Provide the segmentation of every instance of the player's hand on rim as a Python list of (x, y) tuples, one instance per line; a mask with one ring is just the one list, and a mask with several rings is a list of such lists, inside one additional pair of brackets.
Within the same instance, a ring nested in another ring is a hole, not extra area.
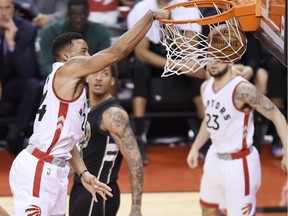
[(111, 194), (112, 189), (107, 185), (101, 182), (93, 175), (88, 172), (85, 172), (81, 177), (81, 181), (83, 185), (92, 195), (96, 203), (98, 200), (96, 196), (96, 192), (97, 193), (105, 200), (107, 200), (106, 194), (107, 196), (113, 197), (112, 192)]
[(170, 11), (161, 9), (157, 9), (153, 11), (152, 10), (153, 16), (154, 21), (156, 18), (156, 20), (161, 19), (169, 19), (171, 15)]

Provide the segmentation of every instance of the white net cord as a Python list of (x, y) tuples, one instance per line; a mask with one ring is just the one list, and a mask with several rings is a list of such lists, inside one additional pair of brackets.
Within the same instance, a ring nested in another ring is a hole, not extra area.
[[(197, 72), (200, 68), (204, 68), (208, 62), (218, 60), (228, 63), (233, 62), (241, 58), (244, 52), (239, 52), (239, 50), (244, 48), (246, 50), (245, 44), (242, 40), (240, 32), (241, 28), (236, 17), (225, 21), (229, 33), (233, 32), (233, 38), (230, 34), (229, 37), (223, 35), (218, 28), (222, 23), (214, 23), (208, 25), (209, 29), (221, 34), (227, 45), (220, 48), (211, 47), (208, 37), (201, 32), (196, 31), (180, 30), (179, 24), (167, 23), (159, 25), (163, 36), (160, 38), (160, 42), (165, 46), (167, 53), (167, 60), (162, 77), (166, 77), (172, 75), (179, 75), (192, 72), (193, 73)], [(232, 43), (235, 39), (235, 35), (242, 45), (235, 50)], [(215, 4), (214, 8), (217, 14), (222, 14), (221, 10)], [(204, 17), (199, 8), (195, 4), (195, 7), (202, 18)], [(195, 23), (188, 23), (184, 25), (191, 25), (190, 30)], [(226, 53), (227, 49), (232, 50), (229, 55)]]

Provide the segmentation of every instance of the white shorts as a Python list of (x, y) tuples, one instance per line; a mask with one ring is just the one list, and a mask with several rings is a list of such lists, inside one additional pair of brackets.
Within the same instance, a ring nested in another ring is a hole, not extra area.
[[(12, 215), (19, 216), (32, 215), (57, 216), (64, 216), (66, 212), (66, 204), (67, 194), (68, 178), (69, 168), (67, 164), (63, 167), (44, 162), (43, 167), (43, 171), (37, 173), (36, 169), (39, 159), (35, 157), (25, 149), (19, 153), (14, 161), (10, 170), (9, 179), (10, 187), (13, 195), (14, 207)], [(39, 187), (38, 193), (39, 197), (35, 196), (35, 188)], [(34, 181), (38, 175), (38, 180)], [(37, 214), (37, 212), (41, 212), (41, 214)]]
[(258, 152), (256, 148), (252, 147), (253, 150), (245, 157), (238, 159), (220, 159), (214, 149), (210, 148), (206, 156), (204, 167), (204, 172), (201, 180), (200, 193), (201, 204), (207, 207), (213, 207), (226, 210), (228, 216), (239, 216), (245, 215), (250, 216), (254, 215), (256, 208), (256, 195), (261, 183), (261, 166)]

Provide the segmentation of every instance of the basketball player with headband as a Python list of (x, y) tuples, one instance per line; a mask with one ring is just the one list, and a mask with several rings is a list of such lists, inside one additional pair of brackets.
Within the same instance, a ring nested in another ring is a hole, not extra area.
[(204, 82), (201, 87), (201, 93), (206, 116), (201, 125), (200, 130), (191, 148), (187, 158), (187, 162), (190, 168), (196, 168), (198, 164), (199, 150), (206, 141), (211, 138), (212, 144), (207, 153), (204, 165), (204, 170), (200, 187), (200, 202), (202, 210), (202, 215), (211, 216), (218, 216), (222, 208), (229, 216), (240, 215), (247, 215), (251, 216), (255, 214), (256, 206), (256, 195), (261, 183), (261, 171), (259, 155), (255, 147), (252, 145), (254, 129), (253, 118), (253, 110), (257, 111), (272, 122), (276, 128), (285, 150), (282, 165), (283, 170), (287, 173), (287, 123), (285, 118), (276, 106), (264, 95), (257, 90), (255, 86), (240, 76), (235, 76), (231, 71), (231, 64), (215, 61), (207, 64), (207, 70), (212, 77)]

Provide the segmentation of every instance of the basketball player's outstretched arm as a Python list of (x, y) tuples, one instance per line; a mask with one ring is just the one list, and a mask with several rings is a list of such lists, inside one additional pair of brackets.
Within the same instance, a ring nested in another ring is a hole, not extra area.
[[(158, 9), (153, 12), (149, 11), (137, 22), (135, 26), (130, 29), (117, 40), (114, 42), (112, 46), (97, 53), (89, 57), (78, 57), (72, 58), (66, 63), (67, 67), (70, 66), (73, 73), (69, 72), (69, 76), (77, 76), (74, 78), (81, 78), (93, 73), (97, 72), (119, 61), (133, 51), (133, 50), (146, 34), (150, 28), (152, 24), (155, 19), (166, 19), (170, 17), (170, 12), (165, 10)], [(72, 60), (73, 64), (69, 64)]]
[(282, 169), (287, 172), (288, 165), (287, 158), (287, 138), (288, 126), (286, 120), (284, 116), (280, 111), (273, 103), (270, 99), (269, 99), (263, 94), (257, 90), (255, 86), (248, 82), (240, 83), (236, 89), (235, 94), (234, 101), (237, 107), (241, 109), (246, 105), (248, 105), (252, 108), (256, 110), (265, 117), (271, 121), (272, 121), (275, 126), (284, 148), (284, 155), (282, 161)]
[(111, 197), (113, 196), (111, 193), (111, 188), (105, 184), (99, 181), (94, 175), (90, 174), (85, 165), (76, 146), (74, 146), (74, 147), (70, 153), (71, 153), (72, 157), (69, 161), (69, 163), (71, 166), (80, 177), (80, 179), (83, 185), (92, 195), (96, 203), (98, 201), (96, 197), (96, 193), (97, 193), (105, 200), (107, 199), (106, 196), (107, 195)]
[(131, 211), (129, 216), (141, 216), (141, 206), (143, 186), (143, 165), (141, 157), (135, 137), (130, 125), (129, 121), (129, 117), (126, 111), (117, 107), (111, 107), (103, 113), (103, 117), (101, 123), (101, 129), (105, 131), (109, 131), (114, 140), (119, 147), (122, 154), (128, 163), (129, 167), (130, 180), (132, 196), (132, 202)]

